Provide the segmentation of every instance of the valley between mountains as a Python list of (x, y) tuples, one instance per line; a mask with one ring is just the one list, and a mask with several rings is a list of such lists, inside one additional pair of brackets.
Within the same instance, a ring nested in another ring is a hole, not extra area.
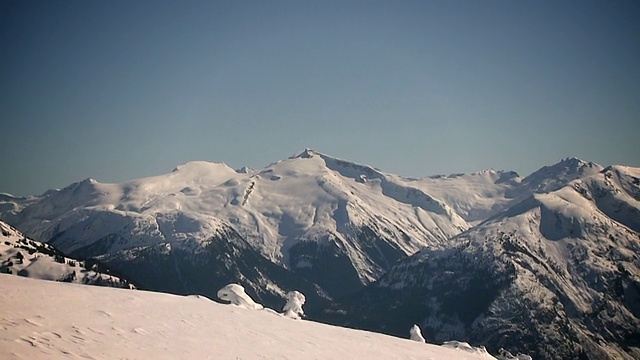
[(640, 169), (623, 166), (603, 166), (573, 158), (543, 168), (523, 178), (513, 171), (486, 171), (412, 179), (308, 150), (259, 170), (247, 169), (235, 170), (224, 164), (192, 161), (167, 174), (108, 185), (89, 179), (30, 198), (0, 194), (0, 216), (8, 234), (19, 230), (34, 241), (42, 241), (67, 256), (109, 271), (110, 281), (142, 289), (180, 294), (201, 294), (211, 298), (227, 283), (241, 283), (253, 298), (269, 307), (279, 308), (288, 290), (298, 290), (305, 294), (308, 319), (405, 337), (412, 324), (419, 324), (430, 343), (457, 340), (485, 346), (494, 355), (501, 348), (529, 354), (537, 359), (629, 359), (640, 358)]

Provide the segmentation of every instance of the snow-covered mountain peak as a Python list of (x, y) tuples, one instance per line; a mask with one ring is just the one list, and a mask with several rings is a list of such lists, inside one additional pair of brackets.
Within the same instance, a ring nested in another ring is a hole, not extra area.
[(472, 173), (472, 175), (492, 174), (495, 174), (502, 171), (496, 171), (496, 170), (492, 168), (487, 168), (489, 169), (486, 169), (478, 171)]
[(242, 167), (236, 170), (236, 172), (240, 174), (247, 174), (255, 172), (256, 170), (252, 168), (245, 166)]
[(568, 157), (563, 159), (557, 164), (562, 164), (567, 167), (580, 167), (591, 164), (595, 164), (594, 163), (582, 160), (582, 159), (575, 157)]
[[(479, 181), (492, 182), (495, 184), (510, 182), (510, 183), (515, 184), (519, 183), (523, 180), (518, 173), (514, 171), (510, 170), (496, 170), (491, 168), (467, 174), (461, 173), (456, 174), (452, 174), (445, 177), (450, 179), (461, 178), (467, 180), (465, 181), (475, 182)], [(437, 178), (439, 177), (431, 177), (433, 178)], [(481, 179), (487, 179), (485, 180), (479, 180)], [(442, 176), (439, 178), (443, 178)]]
[(569, 174), (584, 173), (591, 169), (595, 169), (602, 170), (603, 167), (593, 162), (585, 161), (575, 157), (572, 157), (563, 159), (555, 164), (549, 166), (545, 166), (527, 177), (532, 177), (538, 174), (553, 174), (558, 175)]
[(178, 166), (171, 172), (187, 172), (196, 175), (200, 174), (215, 173), (236, 173), (236, 171), (225, 163), (217, 163), (205, 161), (191, 161), (184, 164)]
[(634, 179), (640, 179), (640, 168), (636, 168), (627, 166), (617, 165), (612, 165), (602, 169), (601, 173), (606, 174), (615, 174), (618, 176), (625, 176), (629, 177), (632, 182), (638, 182)]
[(93, 178), (89, 177), (80, 181), (73, 183), (62, 189), (59, 191), (64, 191), (68, 189), (76, 189), (80, 187), (90, 187), (91, 185), (98, 184), (98, 181)]
[(321, 153), (310, 148), (305, 148), (305, 149), (301, 151), (296, 153), (290, 157), (290, 159), (299, 158), (310, 158), (314, 156), (318, 156), (322, 155)]
[(545, 166), (526, 177), (523, 181), (533, 190), (537, 192), (548, 192), (556, 190), (573, 180), (583, 177), (595, 174), (603, 170), (603, 167), (593, 162), (587, 162), (574, 157), (565, 159), (551, 166)]

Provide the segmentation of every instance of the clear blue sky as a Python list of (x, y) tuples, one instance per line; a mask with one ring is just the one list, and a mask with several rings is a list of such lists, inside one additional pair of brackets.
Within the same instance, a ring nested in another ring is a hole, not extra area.
[(640, 166), (640, 1), (303, 1), (64, 1), (0, 1), (0, 191), (21, 195), (38, 194), (91, 176), (102, 182), (116, 182), (169, 172), (177, 165), (192, 160), (222, 161), (234, 167), (262, 167), (308, 147), (334, 156), (378, 167), (389, 172), (415, 177), (495, 168), (519, 171), (522, 175), (571, 155), (599, 163)]

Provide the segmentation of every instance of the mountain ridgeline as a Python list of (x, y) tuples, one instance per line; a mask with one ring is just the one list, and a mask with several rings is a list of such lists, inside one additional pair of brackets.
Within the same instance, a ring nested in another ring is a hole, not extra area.
[(136, 288), (126, 280), (109, 273), (111, 271), (102, 264), (91, 259), (87, 261), (79, 260), (72, 257), (68, 257), (50, 244), (40, 242), (26, 237), (18, 230), (4, 222), (0, 220), (0, 273), (53, 281), (122, 288)]
[(89, 179), (33, 197), (0, 196), (0, 219), (76, 258), (97, 260), (143, 289), (185, 294), (201, 294), (214, 298), (219, 287), (232, 282), (241, 283), (252, 297), (269, 307), (282, 308), (287, 291), (298, 290), (307, 295), (306, 313), (313, 319), (353, 327), (370, 329), (405, 337), (413, 324), (420, 324), (428, 341), (439, 342), (455, 339), (485, 345), (494, 353), (502, 346), (542, 359), (567, 358), (640, 358), (640, 169), (621, 166), (602, 166), (572, 158), (541, 169), (522, 179), (516, 172), (487, 170), (476, 173), (409, 179), (312, 151), (306, 151), (258, 170), (244, 168), (237, 171), (224, 164), (191, 161), (168, 174), (116, 184), (105, 184)]

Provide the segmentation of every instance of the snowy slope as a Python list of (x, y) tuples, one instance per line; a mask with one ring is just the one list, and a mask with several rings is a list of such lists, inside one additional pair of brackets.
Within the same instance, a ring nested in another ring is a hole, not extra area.
[(130, 288), (130, 284), (120, 278), (91, 269), (87, 269), (85, 262), (67, 257), (49, 244), (39, 242), (25, 237), (19, 231), (0, 220), (0, 273), (4, 273), (45, 280), (59, 281), (93, 285)]
[(254, 310), (219, 304), (200, 296), (180, 296), (140, 291), (79, 286), (72, 284), (62, 284), (0, 275), (0, 323), (3, 329), (0, 333), (0, 359), (65, 358), (113, 359), (118, 358), (145, 359), (173, 359), (178, 358), (207, 359), (357, 359), (492, 359), (488, 356), (441, 346), (420, 343), (369, 332), (340, 328), (307, 321), (293, 320), (266, 310)]
[(434, 176), (427, 178), (413, 180), (412, 183), (417, 187), (450, 205), (459, 215), (469, 222), (475, 223), (499, 212), (509, 206), (516, 199), (524, 194), (530, 194), (529, 188), (521, 185), (522, 179), (518, 174), (512, 171), (497, 171), (491, 169), (469, 174), (458, 174)]
[(585, 357), (602, 359), (611, 358), (631, 359), (640, 357), (640, 191), (640, 169), (613, 165), (598, 172), (591, 172), (554, 191), (532, 195), (528, 198), (453, 239), (450, 249), (426, 249), (396, 265), (378, 282), (352, 298), (342, 310), (346, 315), (334, 322), (392, 333), (396, 333), (419, 316), (424, 320), (420, 323), (427, 337), (440, 342), (454, 335), (466, 341), (485, 343), (490, 351), (506, 346), (544, 359)]

